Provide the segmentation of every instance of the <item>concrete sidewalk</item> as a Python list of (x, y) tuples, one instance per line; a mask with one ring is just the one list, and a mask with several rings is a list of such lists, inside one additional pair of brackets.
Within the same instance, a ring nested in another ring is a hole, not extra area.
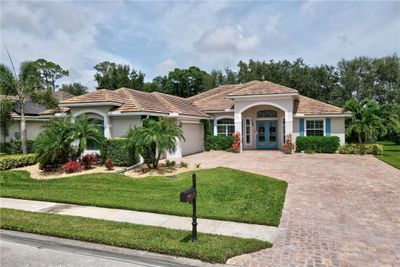
[[(156, 226), (173, 229), (184, 230), (191, 230), (191, 218), (169, 215), (118, 209), (114, 209), (58, 203), (17, 199), (5, 198), (0, 198), (0, 207), (35, 212), (43, 212), (84, 217), (137, 224)], [(205, 233), (244, 238), (253, 238), (273, 243), (275, 237), (277, 232), (277, 227), (242, 223), (204, 219), (198, 219), (198, 232)]]

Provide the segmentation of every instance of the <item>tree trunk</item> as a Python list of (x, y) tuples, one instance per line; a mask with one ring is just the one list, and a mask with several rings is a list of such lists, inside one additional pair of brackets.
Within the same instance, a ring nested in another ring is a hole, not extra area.
[(362, 141), (361, 133), (359, 131), (358, 136), (358, 140), (360, 144), (364, 143)]
[(24, 111), (24, 103), (22, 102), (20, 103), (21, 119), (20, 123), (21, 131), (21, 140), (22, 152), (23, 154), (27, 154), (27, 136), (26, 125), (26, 121)]

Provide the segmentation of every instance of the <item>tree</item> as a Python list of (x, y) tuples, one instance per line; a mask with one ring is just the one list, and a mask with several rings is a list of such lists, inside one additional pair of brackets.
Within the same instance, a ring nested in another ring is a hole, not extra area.
[(359, 100), (367, 98), (377, 100), (380, 104), (389, 103), (400, 103), (400, 59), (395, 53), (394, 55), (381, 58), (357, 57), (351, 60), (341, 60), (338, 64), (339, 82), (341, 90), (340, 94), (346, 99), (353, 97)]
[(133, 89), (142, 90), (144, 86), (144, 80), (145, 74), (139, 71), (138, 73), (133, 67), (131, 72), (129, 65), (125, 65), (113, 63), (105, 61), (96, 65), (94, 68), (97, 72), (94, 77), (98, 84), (97, 89), (108, 89), (113, 90), (118, 89), (122, 87), (132, 88)]
[(349, 136), (354, 132), (357, 136), (359, 143), (374, 143), (381, 136), (386, 136), (388, 129), (385, 124), (385, 120), (382, 113), (380, 105), (374, 100), (366, 99), (359, 101), (355, 99), (349, 99), (344, 106), (344, 110), (352, 112), (352, 117), (349, 123), (348, 123), (346, 131)]
[(1, 99), (0, 100), (0, 125), (2, 133), (4, 139), (3, 142), (5, 142), (5, 138), (9, 135), (9, 128), (12, 123), (13, 123), (13, 119), (11, 115), (12, 111), (15, 106), (15, 102), (13, 99), (3, 98)]
[(97, 144), (101, 146), (103, 144), (104, 138), (103, 134), (99, 130), (98, 124), (91, 123), (86, 115), (84, 115), (75, 119), (74, 123), (72, 124), (71, 139), (78, 141), (77, 150), (75, 154), (75, 158), (79, 158), (87, 145), (88, 141), (92, 141)]
[(55, 106), (56, 102), (52, 95), (52, 89), (48, 86), (43, 86), (39, 70), (37, 64), (31, 61), (21, 63), (20, 67), (19, 74), (17, 75), (13, 65), (13, 73), (8, 67), (3, 64), (0, 64), (0, 94), (8, 95), (12, 95), (16, 97), (16, 104), (19, 106), (21, 119), (20, 123), (22, 150), (25, 155), (27, 152), (27, 138), (26, 127), (25, 108), (25, 104), (29, 101), (44, 105), (50, 108)]
[(70, 118), (58, 119), (60, 118), (53, 118), (48, 122), (44, 124), (39, 135), (35, 140), (34, 149), (38, 159), (39, 163), (39, 168), (42, 169), (49, 164), (57, 164), (64, 163), (71, 157), (72, 153), (71, 142), (73, 141), (72, 126)]
[(76, 96), (82, 95), (86, 93), (87, 93), (88, 89), (87, 87), (79, 83), (74, 83), (70, 84), (63, 84), (60, 89), (60, 91), (66, 92)]
[(39, 72), (40, 78), (41, 83), (42, 87), (55, 91), (56, 87), (56, 83), (55, 85), (56, 80), (69, 75), (69, 71), (64, 69), (59, 65), (50, 61), (48, 61), (44, 59), (37, 59), (34, 63), (37, 67), (37, 71)]
[[(184, 140), (183, 131), (176, 123), (176, 121), (170, 118), (161, 117), (158, 121), (153, 119), (147, 119), (143, 127), (131, 128), (128, 132), (129, 147), (136, 150), (138, 154), (142, 155), (145, 159), (145, 161), (149, 168), (158, 168), (158, 164), (162, 154), (167, 150), (175, 152), (176, 150), (177, 140)], [(147, 153), (149, 148), (150, 157), (143, 156)]]

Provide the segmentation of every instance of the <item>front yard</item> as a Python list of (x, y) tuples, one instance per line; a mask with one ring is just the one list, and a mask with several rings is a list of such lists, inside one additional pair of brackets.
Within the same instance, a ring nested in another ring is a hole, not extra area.
[[(191, 173), (187, 172), (171, 177), (151, 177), (140, 179), (134, 179), (121, 174), (113, 173), (106, 173), (90, 174), (50, 180), (37, 180), (30, 178), (29, 173), (24, 171), (6, 171), (1, 173), (0, 182), (0, 193), (1, 197), (7, 197), (59, 202), (143, 211), (184, 216), (191, 216), (191, 209), (189, 205), (179, 202), (179, 193), (191, 186)], [(268, 225), (278, 225), (280, 220), (285, 198), (287, 183), (283, 181), (264, 176), (232, 169), (222, 167), (196, 171), (198, 188), (198, 201), (197, 207), (198, 217), (203, 218), (225, 220)]]
[(382, 141), (378, 143), (382, 145), (383, 145), (384, 151), (383, 155), (377, 156), (379, 159), (389, 164), (398, 169), (400, 169), (400, 145), (396, 145), (396, 144), (390, 141)]
[(198, 242), (191, 243), (190, 232), (186, 231), (175, 230), (158, 227), (148, 226), (78, 217), (52, 214), (28, 212), (9, 209), (0, 209), (1, 215), (0, 228), (67, 238), (135, 249), (151, 251), (158, 253), (167, 254), (184, 257), (196, 258), (205, 261), (223, 263), (229, 258), (240, 254), (252, 252), (271, 247), (270, 243), (263, 241), (251, 239), (246, 239), (198, 233)]

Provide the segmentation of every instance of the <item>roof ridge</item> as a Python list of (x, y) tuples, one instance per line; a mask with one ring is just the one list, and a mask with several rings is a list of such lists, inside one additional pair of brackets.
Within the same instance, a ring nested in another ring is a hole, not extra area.
[(319, 102), (323, 104), (328, 105), (332, 107), (342, 109), (343, 111), (343, 108), (337, 106), (321, 101), (320, 100), (309, 97), (308, 96), (300, 95), (302, 97), (310, 99), (310, 100)]
[[(220, 90), (222, 91), (215, 93), (217, 94), (211, 94), (202, 98), (198, 100), (194, 100), (193, 102), (200, 101), (205, 101), (207, 99), (211, 97), (214, 97), (225, 93), (225, 91), (224, 90)], [(203, 92), (204, 93), (211, 92), (211, 90), (218, 89), (219, 89), (225, 86), (231, 86), (235, 87), (231, 89), (236, 89), (237, 86), (240, 86), (244, 84), (230, 84), (228, 85), (223, 85), (213, 89)], [(203, 94), (201, 93), (197, 95)]]
[(133, 90), (134, 89), (125, 88), (121, 88), (117, 90), (123, 89), (121, 91), (129, 98), (138, 109), (142, 109), (143, 108), (139, 103), (129, 91), (129, 90)]
[(162, 102), (168, 106), (166, 107), (172, 108), (170, 109), (174, 112), (180, 113), (180, 110), (175, 107), (177, 106), (175, 106), (171, 103), (165, 99), (159, 94), (161, 93), (155, 92), (150, 93), (157, 97)]

